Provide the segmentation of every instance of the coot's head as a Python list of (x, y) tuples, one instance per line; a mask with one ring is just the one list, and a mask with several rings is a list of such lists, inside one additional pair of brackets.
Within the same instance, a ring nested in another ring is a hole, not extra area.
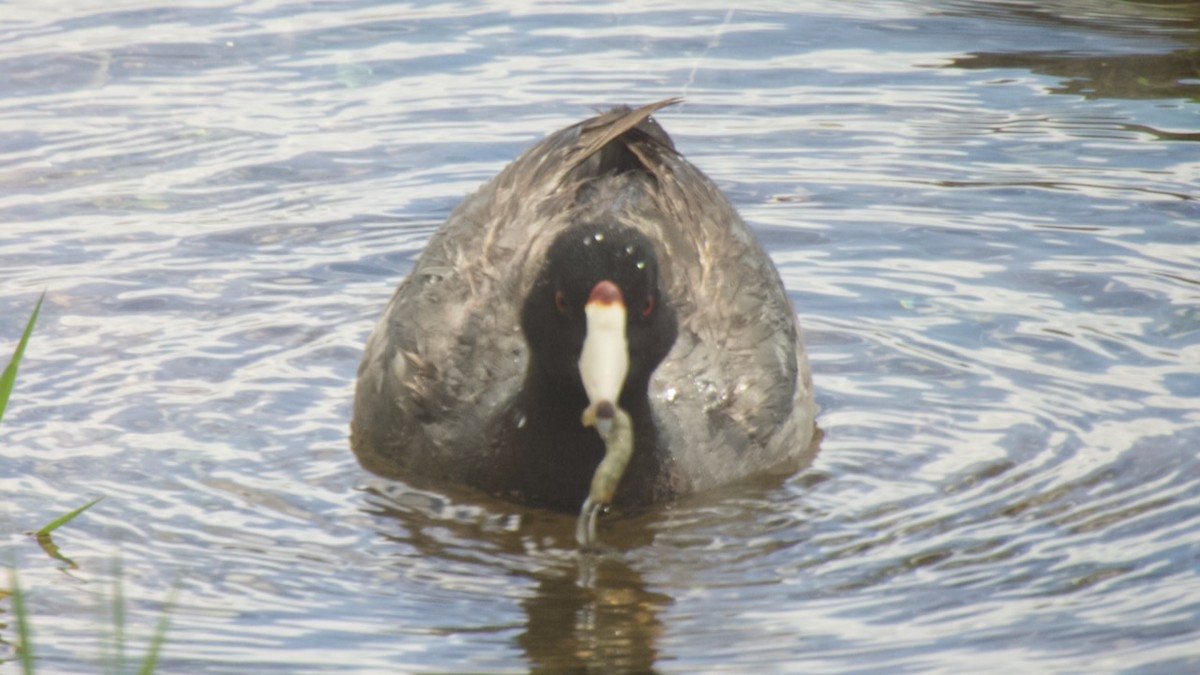
[(588, 223), (571, 225), (558, 235), (548, 249), (544, 265), (524, 304), (520, 323), (530, 348), (532, 375), (564, 395), (586, 394), (588, 412), (602, 430), (614, 407), (629, 396), (645, 396), (650, 376), (669, 351), (677, 336), (676, 318), (660, 284), (655, 248), (649, 239), (636, 229), (613, 223)]

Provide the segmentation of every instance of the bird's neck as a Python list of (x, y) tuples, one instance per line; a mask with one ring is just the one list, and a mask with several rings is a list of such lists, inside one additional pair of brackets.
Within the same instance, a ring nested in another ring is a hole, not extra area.
[[(510, 446), (518, 456), (512, 464), (519, 473), (515, 481), (526, 500), (554, 508), (570, 511), (578, 509), (587, 495), (595, 468), (605, 454), (605, 446), (595, 429), (583, 426), (580, 416), (589, 403), (585, 393), (578, 383), (548, 380), (535, 364), (530, 365), (523, 387), (514, 400), (512, 432), (516, 437)], [(629, 382), (623, 391), (619, 404), (631, 417), (635, 435), (634, 453), (617, 493), (617, 503), (648, 503), (657, 499), (664, 483), (661, 475), (665, 460), (660, 448), (646, 383)]]

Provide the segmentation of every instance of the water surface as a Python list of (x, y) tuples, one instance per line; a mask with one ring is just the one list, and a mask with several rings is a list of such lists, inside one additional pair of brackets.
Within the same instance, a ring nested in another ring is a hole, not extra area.
[[(0, 526), (29, 596), (39, 657), (47, 672), (94, 671), (116, 559), (121, 559), (132, 654), (142, 648), (173, 586), (179, 589), (162, 668), (166, 672), (626, 671), (1188, 671), (1200, 669), (1200, 135), (1199, 13), (1190, 3), (894, 1), (842, 3), (306, 3), (272, 0), (163, 6), (137, 1), (6, 6), (0, 30), (0, 339), (7, 353), (43, 288), (47, 299), (0, 433)], [(383, 481), (359, 469), (346, 444), (352, 386), (361, 346), (391, 291), (452, 205), (538, 137), (612, 103), (639, 103), (682, 94), (687, 102), (658, 115), (681, 149), (727, 191), (777, 263), (807, 333), (825, 438), (814, 465), (788, 481), (744, 484), (603, 524), (615, 554), (581, 561), (571, 541), (573, 519), (448, 489)], [(24, 533), (98, 494), (107, 498), (54, 537), (72, 564), (46, 556)], [(0, 640), (14, 642), (12, 622), (0, 615)]]

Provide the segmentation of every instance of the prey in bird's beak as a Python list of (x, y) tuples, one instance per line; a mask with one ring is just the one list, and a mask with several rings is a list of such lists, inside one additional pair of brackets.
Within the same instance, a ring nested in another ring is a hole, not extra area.
[(576, 539), (584, 548), (593, 548), (596, 543), (596, 520), (599, 514), (612, 500), (633, 450), (633, 431), (630, 416), (617, 405), (628, 370), (628, 340), (626, 334), (626, 309), (622, 292), (611, 280), (599, 281), (592, 290), (585, 308), (587, 330), (579, 361), (580, 374), (589, 404), (582, 413), (583, 426), (594, 426), (605, 443), (605, 455), (595, 470), (588, 495), (583, 505), (577, 522)]

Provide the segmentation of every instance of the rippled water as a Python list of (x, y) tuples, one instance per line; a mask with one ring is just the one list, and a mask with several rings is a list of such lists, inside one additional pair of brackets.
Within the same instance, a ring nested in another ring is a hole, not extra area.
[[(963, 1), (691, 3), (189, 3), (184, 7), (124, 1), (8, 4), (0, 21), (0, 349), (6, 358), (42, 288), (48, 296), (0, 434), (0, 526), (29, 596), (38, 654), (47, 672), (88, 672), (102, 653), (114, 560), (120, 557), (132, 655), (140, 653), (173, 586), (179, 589), (162, 666), (165, 672), (619, 671), (788, 671), (1013, 670), (1184, 672), (1200, 668), (1200, 76), (1196, 69), (1200, 14), (1192, 3)], [(387, 483), (360, 470), (346, 445), (351, 389), (361, 345), (395, 284), (455, 202), (535, 139), (604, 105), (681, 95), (688, 102), (659, 116), (680, 147), (727, 191), (777, 261), (807, 332), (826, 440), (812, 468), (782, 483), (740, 485), (631, 517), (606, 519), (603, 534), (621, 553), (582, 561), (570, 540), (574, 519), (451, 491)], [(25, 532), (99, 494), (108, 498), (54, 536), (73, 566), (45, 555)], [(14, 635), (8, 604), (0, 601), (0, 655), (11, 660)]]

